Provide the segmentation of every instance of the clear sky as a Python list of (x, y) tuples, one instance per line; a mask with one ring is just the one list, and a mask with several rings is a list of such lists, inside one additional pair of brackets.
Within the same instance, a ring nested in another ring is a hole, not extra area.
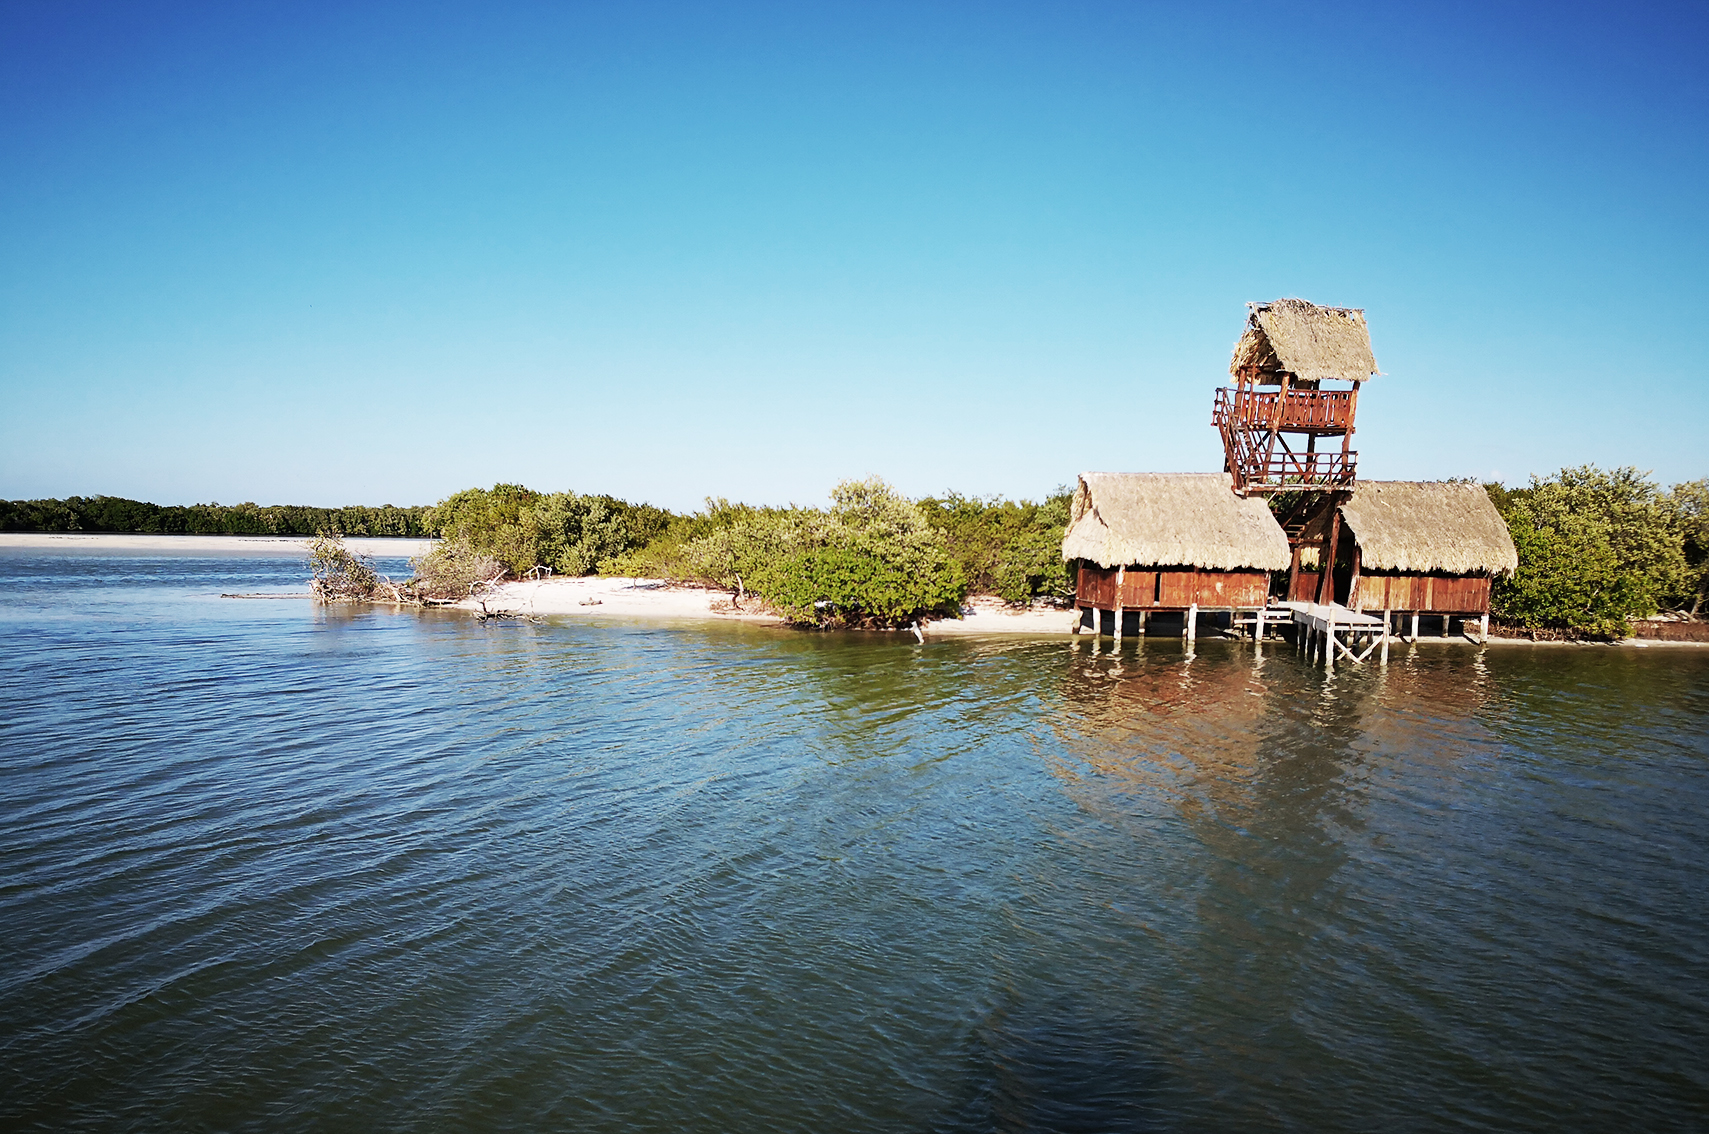
[(0, 498), (107, 493), (166, 502), (429, 503), (461, 487), (512, 481), (693, 508), (706, 496), (816, 504), (837, 479), (879, 473), (906, 491), (1039, 496), (1084, 470), (1216, 471), (1222, 458), (1208, 415), (1249, 301), (1289, 296), (1366, 309), (1381, 369), (1359, 400), (1361, 474), (1372, 479), (1474, 476), (1515, 482), (1571, 464), (1638, 465), (1667, 483), (1709, 475), (1708, 320), (1709, 6), (946, 4), (77, 3), (4, 1), (0, 19)]

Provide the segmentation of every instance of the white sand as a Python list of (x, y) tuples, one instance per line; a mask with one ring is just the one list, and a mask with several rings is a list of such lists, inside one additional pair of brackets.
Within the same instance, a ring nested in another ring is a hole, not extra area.
[[(484, 598), (486, 609), (543, 616), (738, 620), (781, 625), (778, 617), (759, 611), (757, 601), (749, 599), (744, 610), (736, 608), (728, 591), (676, 585), (653, 579), (583, 577), (503, 584)], [(1075, 612), (1063, 610), (1016, 610), (993, 598), (974, 598), (964, 608), (964, 618), (929, 621), (923, 629), (927, 636), (998, 634), (1069, 635)], [(482, 600), (470, 600), (456, 604), (463, 609), (480, 610)]]
[(1079, 616), (1076, 610), (1014, 608), (994, 597), (976, 596), (968, 599), (963, 605), (961, 618), (932, 620), (925, 625), (924, 632), (928, 637), (943, 636), (1000, 634), (1053, 635), (1068, 637)]
[[(165, 554), (208, 556), (227, 554), (258, 556), (307, 556), (309, 537), (277, 536), (179, 535), (93, 533), (8, 533), (0, 533), (0, 549), (57, 550), (76, 553)], [(344, 544), (354, 553), (376, 557), (413, 557), (424, 553), (438, 541), (422, 539), (347, 537)]]
[(503, 584), (480, 597), (456, 604), (463, 609), (499, 611), (546, 616), (740, 620), (778, 624), (782, 620), (757, 610), (758, 603), (750, 599), (746, 610), (736, 610), (727, 591), (667, 584), (664, 580), (609, 577), (551, 578)]

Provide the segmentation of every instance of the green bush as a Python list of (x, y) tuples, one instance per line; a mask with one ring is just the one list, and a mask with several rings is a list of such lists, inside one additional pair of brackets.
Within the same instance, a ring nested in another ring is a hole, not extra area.
[(1675, 606), (1686, 610), (1695, 617), (1701, 613), (1705, 598), (1709, 596), (1709, 478), (1675, 485), (1669, 495), (1669, 502), (1681, 537), (1682, 554), (1686, 564), (1681, 585), (1671, 597)]
[(1628, 620), (1654, 614), (1661, 604), (1691, 589), (1678, 506), (1645, 474), (1631, 467), (1607, 471), (1589, 465), (1566, 469), (1547, 479), (1533, 477), (1529, 487), (1511, 490), (1488, 485), (1491, 497), (1508, 523), (1520, 559), (1517, 573), (1496, 584), (1492, 611), (1501, 622), (1524, 628), (1546, 628), (1605, 637), (1624, 637)]
[(370, 561), (349, 551), (342, 538), (333, 533), (321, 532), (310, 541), (311, 589), (321, 601), (350, 600), (370, 598), (381, 588), (381, 580)]
[(423, 555), (411, 560), (414, 575), (407, 585), (408, 592), (417, 599), (454, 600), (470, 597), (475, 583), (492, 581), (501, 578), (509, 572), (509, 566), (491, 554), (475, 550), (465, 539), (456, 538), (441, 541)]
[(919, 501), (928, 523), (942, 535), (948, 553), (967, 580), (971, 592), (998, 596), (1011, 603), (1024, 603), (1036, 597), (1067, 598), (1073, 594), (1074, 582), (1070, 567), (1062, 560), (1061, 547), (1070, 516), (1071, 491), (1063, 487), (1041, 503), (969, 497), (954, 493)]
[(584, 496), (571, 492), (542, 494), (519, 485), (499, 484), (490, 489), (468, 489), (452, 495), (429, 510), (428, 520), (449, 541), (465, 545), (471, 553), (489, 556), (501, 562), (509, 572), (518, 576), (543, 565), (560, 574), (586, 575), (668, 530), (673, 517), (668, 511), (648, 505), (633, 505), (610, 496)]
[(928, 614), (954, 612), (966, 586), (944, 548), (942, 537), (927, 522), (921, 510), (878, 478), (838, 484), (830, 510), (746, 508), (719, 502), (703, 520), (713, 529), (684, 545), (679, 561), (683, 576), (734, 589), (739, 586), (760, 596), (793, 622), (825, 626), (898, 626)]

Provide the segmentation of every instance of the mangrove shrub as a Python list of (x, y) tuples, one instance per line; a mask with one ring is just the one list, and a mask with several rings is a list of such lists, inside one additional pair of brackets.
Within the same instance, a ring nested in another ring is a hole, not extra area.
[(1520, 559), (1515, 576), (1498, 582), (1493, 597), (1493, 613), (1507, 625), (1610, 637), (1624, 637), (1629, 620), (1654, 614), (1665, 603), (1676, 600), (1689, 590), (1689, 572), (1676, 502), (1641, 471), (1630, 467), (1606, 471), (1590, 465), (1565, 469), (1550, 478), (1533, 477), (1528, 487), (1510, 490), (1488, 485), (1491, 497), (1506, 520)]
[(899, 626), (928, 614), (953, 612), (965, 593), (965, 582), (946, 551), (941, 535), (927, 522), (922, 510), (879, 478), (841, 483), (833, 490), (831, 509), (754, 509), (720, 503), (709, 520), (716, 527), (682, 547), (680, 576), (756, 593), (793, 622), (825, 626)]
[(964, 496), (956, 493), (920, 500), (920, 507), (928, 523), (942, 536), (947, 552), (966, 579), (970, 592), (996, 595), (1011, 603), (1023, 603), (1039, 596), (1064, 599), (1073, 595), (1074, 579), (1060, 552), (1070, 516), (1071, 492), (1063, 487), (1040, 503)]

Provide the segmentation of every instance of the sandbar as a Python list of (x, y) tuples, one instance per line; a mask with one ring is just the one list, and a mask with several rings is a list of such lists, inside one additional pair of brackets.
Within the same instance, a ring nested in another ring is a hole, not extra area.
[[(263, 536), (100, 533), (75, 532), (59, 533), (0, 532), (0, 550), (35, 550), (101, 554), (216, 556), (239, 555), (307, 558), (310, 536)], [(356, 554), (379, 558), (414, 557), (428, 552), (438, 541), (429, 539), (366, 537), (346, 537), (345, 546)]]

